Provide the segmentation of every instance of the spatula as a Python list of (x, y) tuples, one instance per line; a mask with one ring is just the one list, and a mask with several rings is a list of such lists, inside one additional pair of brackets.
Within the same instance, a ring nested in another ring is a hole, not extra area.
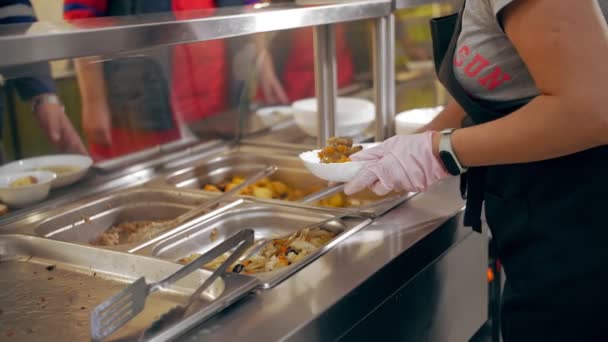
[[(145, 278), (141, 277), (129, 286), (105, 301), (93, 309), (90, 316), (91, 328), (91, 337), (93, 341), (100, 341), (120, 328), (143, 310), (147, 297), (152, 293), (167, 287), (220, 256), (238, 246), (248, 248), (253, 243), (254, 237), (254, 231), (250, 229), (245, 229), (235, 234), (218, 245), (209, 251), (160, 281), (152, 284), (147, 284)], [(202, 284), (210, 284), (210, 279), (214, 280), (218, 277), (213, 274)]]

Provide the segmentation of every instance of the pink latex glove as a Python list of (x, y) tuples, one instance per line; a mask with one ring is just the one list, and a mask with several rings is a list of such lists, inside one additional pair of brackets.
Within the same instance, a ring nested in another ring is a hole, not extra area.
[(397, 135), (372, 148), (366, 149), (351, 156), (352, 161), (367, 161), (366, 165), (351, 181), (347, 183), (344, 191), (348, 196), (369, 187), (377, 195), (385, 195), (392, 191), (409, 191), (416, 192), (425, 191), (428, 187), (449, 175), (441, 162), (433, 153), (432, 131), (419, 134), (411, 135)]

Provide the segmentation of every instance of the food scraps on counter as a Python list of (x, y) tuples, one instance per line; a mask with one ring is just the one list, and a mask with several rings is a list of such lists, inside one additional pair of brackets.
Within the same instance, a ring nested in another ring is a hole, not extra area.
[(344, 137), (330, 137), (327, 142), (327, 146), (326, 146), (318, 152), (318, 156), (321, 163), (342, 163), (351, 161), (350, 156), (362, 150), (362, 146), (359, 145), (353, 146), (353, 142), (352, 138)]

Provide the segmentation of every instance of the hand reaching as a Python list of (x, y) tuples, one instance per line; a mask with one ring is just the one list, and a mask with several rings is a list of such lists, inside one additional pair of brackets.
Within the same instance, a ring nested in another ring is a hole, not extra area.
[(349, 195), (356, 193), (368, 187), (378, 195), (385, 195), (392, 191), (425, 191), (428, 187), (449, 175), (440, 161), (433, 153), (433, 131), (414, 135), (397, 135), (372, 148), (366, 149), (350, 157), (354, 161), (368, 161), (364, 167), (355, 178), (346, 184), (345, 193)]
[(87, 154), (87, 150), (84, 145), (80, 137), (74, 128), (64, 111), (64, 107), (60, 104), (45, 102), (37, 106), (37, 110), (35, 114), (42, 128), (53, 145), (54, 145), (60, 150), (64, 152), (83, 154)]

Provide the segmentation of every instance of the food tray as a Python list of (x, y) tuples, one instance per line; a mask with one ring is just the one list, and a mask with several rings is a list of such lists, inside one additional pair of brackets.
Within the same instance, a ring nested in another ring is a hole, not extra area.
[[(212, 198), (204, 193), (169, 189), (139, 188), (109, 194), (91, 202), (84, 202), (80, 205), (72, 205), (70, 209), (62, 208), (56, 211), (54, 215), (40, 223), (34, 231), (37, 235), (52, 239), (88, 245), (91, 241), (113, 225), (122, 222), (145, 220), (172, 220)], [(127, 250), (135, 244), (116, 245), (114, 249)], [(169, 225), (167, 230), (172, 229)]]
[[(77, 245), (32, 236), (4, 235), (0, 237), (0, 272), (5, 275), (1, 278), (0, 311), (0, 339), (10, 341), (90, 341), (89, 311), (93, 308), (141, 276), (145, 276), (148, 282), (157, 281), (178, 269), (179, 265), (158, 259)], [(131, 339), (151, 324), (158, 315), (185, 301), (211, 272), (201, 269), (183, 279), (169, 289), (156, 292), (147, 299), (145, 310), (132, 321), (111, 336), (111, 340)], [(254, 278), (233, 274), (228, 274), (215, 281), (201, 297), (207, 303), (201, 310), (164, 332), (164, 337), (175, 336), (229, 305), (256, 287), (257, 283)]]
[(212, 159), (191, 164), (183, 169), (174, 172), (168, 175), (165, 179), (165, 183), (179, 188), (202, 189), (205, 184), (215, 184), (229, 179), (234, 176), (240, 176), (247, 177), (261, 170), (269, 165), (274, 165), (278, 166), (278, 170), (269, 178), (283, 182), (289, 186), (305, 191), (309, 193), (315, 192), (327, 187), (326, 183), (305, 170), (300, 160), (294, 157), (271, 155), (256, 155), (258, 154), (235, 151), (221, 155)]
[[(322, 209), (316, 210), (304, 207), (294, 206), (277, 206), (252, 200), (246, 200), (233, 208), (190, 227), (140, 252), (168, 260), (175, 261), (188, 256), (194, 253), (203, 254), (227, 237), (246, 227), (254, 230), (256, 242), (266, 238), (272, 238), (295, 232), (302, 227), (327, 219), (337, 214), (335, 211)], [(330, 223), (324, 227), (340, 234), (327, 244), (316, 250), (302, 260), (285, 268), (270, 272), (257, 274), (254, 276), (261, 281), (263, 288), (271, 288), (276, 285), (319, 257), (333, 247), (370, 223), (372, 219), (360, 218), (350, 218)]]
[[(372, 191), (366, 190), (350, 196), (346, 196), (343, 191), (344, 186), (342, 185), (333, 189), (333, 191), (327, 191), (321, 196), (308, 197), (307, 203), (316, 206), (332, 208), (339, 210), (351, 210), (363, 206), (384, 200), (390, 197), (397, 197), (398, 193), (390, 193), (384, 196), (375, 195)], [(382, 215), (405, 201), (413, 197), (416, 193), (409, 192), (411, 193), (404, 193), (394, 201), (390, 201), (369, 209), (363, 210), (362, 214), (368, 215), (372, 217), (378, 217)], [(359, 203), (357, 204), (351, 203), (355, 201)], [(339, 206), (337, 202), (341, 202)]]

